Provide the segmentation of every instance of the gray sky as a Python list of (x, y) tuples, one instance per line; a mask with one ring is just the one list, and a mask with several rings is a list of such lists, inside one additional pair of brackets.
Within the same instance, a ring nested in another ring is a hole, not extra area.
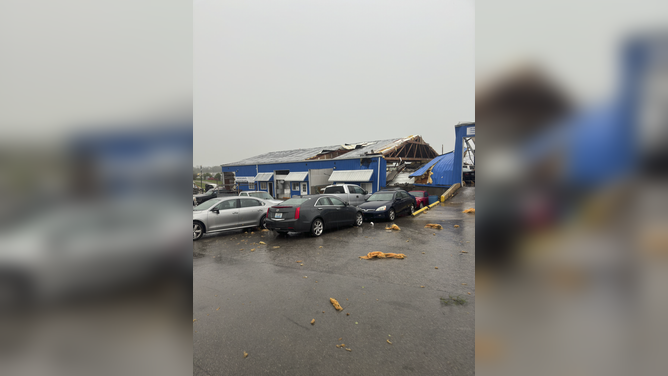
[(440, 153), (444, 143), (446, 152), (454, 148), (454, 124), (475, 120), (474, 0), (402, 1), (377, 0), (235, 1), (195, 0), (193, 11), (194, 31), (194, 164), (215, 165), (232, 162), (271, 151), (382, 139), (419, 134)]

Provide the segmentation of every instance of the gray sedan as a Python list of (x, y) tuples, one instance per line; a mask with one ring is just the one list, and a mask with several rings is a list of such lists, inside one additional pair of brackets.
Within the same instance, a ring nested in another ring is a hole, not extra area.
[(227, 197), (211, 199), (193, 208), (193, 240), (198, 240), (206, 233), (212, 233), (231, 230), (254, 227), (266, 228), (265, 221), (267, 210), (273, 203), (263, 200), (251, 197), (245, 198), (235, 197)]

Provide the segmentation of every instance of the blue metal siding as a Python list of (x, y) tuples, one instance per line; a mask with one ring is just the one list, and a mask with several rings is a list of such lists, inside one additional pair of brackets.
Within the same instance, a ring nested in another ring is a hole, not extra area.
[[(257, 173), (268, 172), (273, 172), (277, 170), (289, 170), (293, 172), (307, 172), (311, 169), (324, 169), (335, 168), (338, 170), (355, 170), (370, 169), (374, 171), (370, 181), (373, 186), (373, 192), (377, 191), (378, 187), (383, 188), (386, 183), (386, 162), (384, 158), (380, 157), (372, 157), (371, 162), (368, 166), (362, 164), (361, 159), (339, 160), (321, 160), (285, 163), (279, 163), (258, 165), (256, 170), (256, 165), (242, 166), (222, 166), (222, 172), (234, 172), (236, 176), (255, 177)], [(380, 158), (380, 175), (378, 172), (379, 165), (378, 160)], [(256, 189), (260, 190), (258, 181), (256, 183)], [(309, 183), (309, 177), (305, 180)], [(309, 185), (309, 194), (310, 192), (310, 183)], [(378, 182), (379, 176), (381, 181)]]

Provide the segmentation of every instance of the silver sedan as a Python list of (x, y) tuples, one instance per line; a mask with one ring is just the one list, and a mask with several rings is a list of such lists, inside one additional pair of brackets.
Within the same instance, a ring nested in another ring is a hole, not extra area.
[(276, 203), (269, 201), (256, 198), (232, 196), (232, 197), (215, 198), (207, 201), (193, 208), (193, 240), (198, 240), (206, 233), (210, 233), (254, 227), (266, 228), (265, 224), (265, 220), (267, 209)]

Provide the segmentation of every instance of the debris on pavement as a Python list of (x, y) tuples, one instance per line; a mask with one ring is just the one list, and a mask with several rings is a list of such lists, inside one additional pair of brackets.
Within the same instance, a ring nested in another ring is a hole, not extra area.
[(266, 244), (266, 243), (262, 241), (260, 241), (259, 244), (267, 245)]
[(428, 224), (423, 227), (427, 228), (439, 229), (443, 229), (442, 225), (438, 224)]
[(305, 264), (301, 263), (300, 266), (303, 266)]
[(458, 228), (461, 226), (457, 225), (454, 225), (454, 228)]
[(468, 209), (467, 209), (461, 212), (466, 213), (475, 213), (475, 208), (470, 208)]
[(311, 324), (312, 325), (314, 325), (315, 321), (315, 319), (312, 319)]
[(255, 250), (256, 249), (251, 249), (251, 252), (254, 252)]
[(365, 256), (360, 256), (359, 258), (368, 260), (374, 258), (374, 257), (381, 258), (392, 258), (403, 259), (407, 256), (405, 254), (385, 253), (378, 251), (374, 251), (376, 252), (371, 252), (369, 253)]
[(330, 301), (336, 310), (340, 311), (344, 309), (342, 308), (337, 300), (333, 298), (330, 298)]
[(393, 343), (388, 340), (390, 339), (386, 340), (388, 344), (392, 344)]
[(467, 251), (461, 251), (461, 253), (470, 253)]
[(197, 322), (197, 319), (193, 319), (193, 324), (196, 320)]
[(281, 247), (279, 246), (274, 246), (273, 249), (277, 249)]
[(264, 232), (268, 232), (270, 230), (266, 229), (263, 229), (260, 231)]
[(389, 230), (395, 230), (400, 231), (401, 229), (395, 224), (394, 223), (391, 227), (387, 227), (384, 229)]
[(248, 353), (244, 351), (244, 358), (246, 358), (249, 354)]
[(336, 345), (337, 349), (338, 348), (342, 347), (340, 345)]
[(438, 267), (435, 267), (435, 269), (438, 269)]
[(346, 348), (347, 351), (351, 352), (352, 350), (350, 348)]
[(346, 313), (347, 316), (350, 316), (350, 313)]
[(296, 263), (300, 263), (304, 261), (301, 260), (297, 260)]
[(218, 311), (219, 311), (220, 307), (219, 307), (215, 310)]
[(419, 287), (424, 288), (425, 286), (420, 285), (422, 286)]

